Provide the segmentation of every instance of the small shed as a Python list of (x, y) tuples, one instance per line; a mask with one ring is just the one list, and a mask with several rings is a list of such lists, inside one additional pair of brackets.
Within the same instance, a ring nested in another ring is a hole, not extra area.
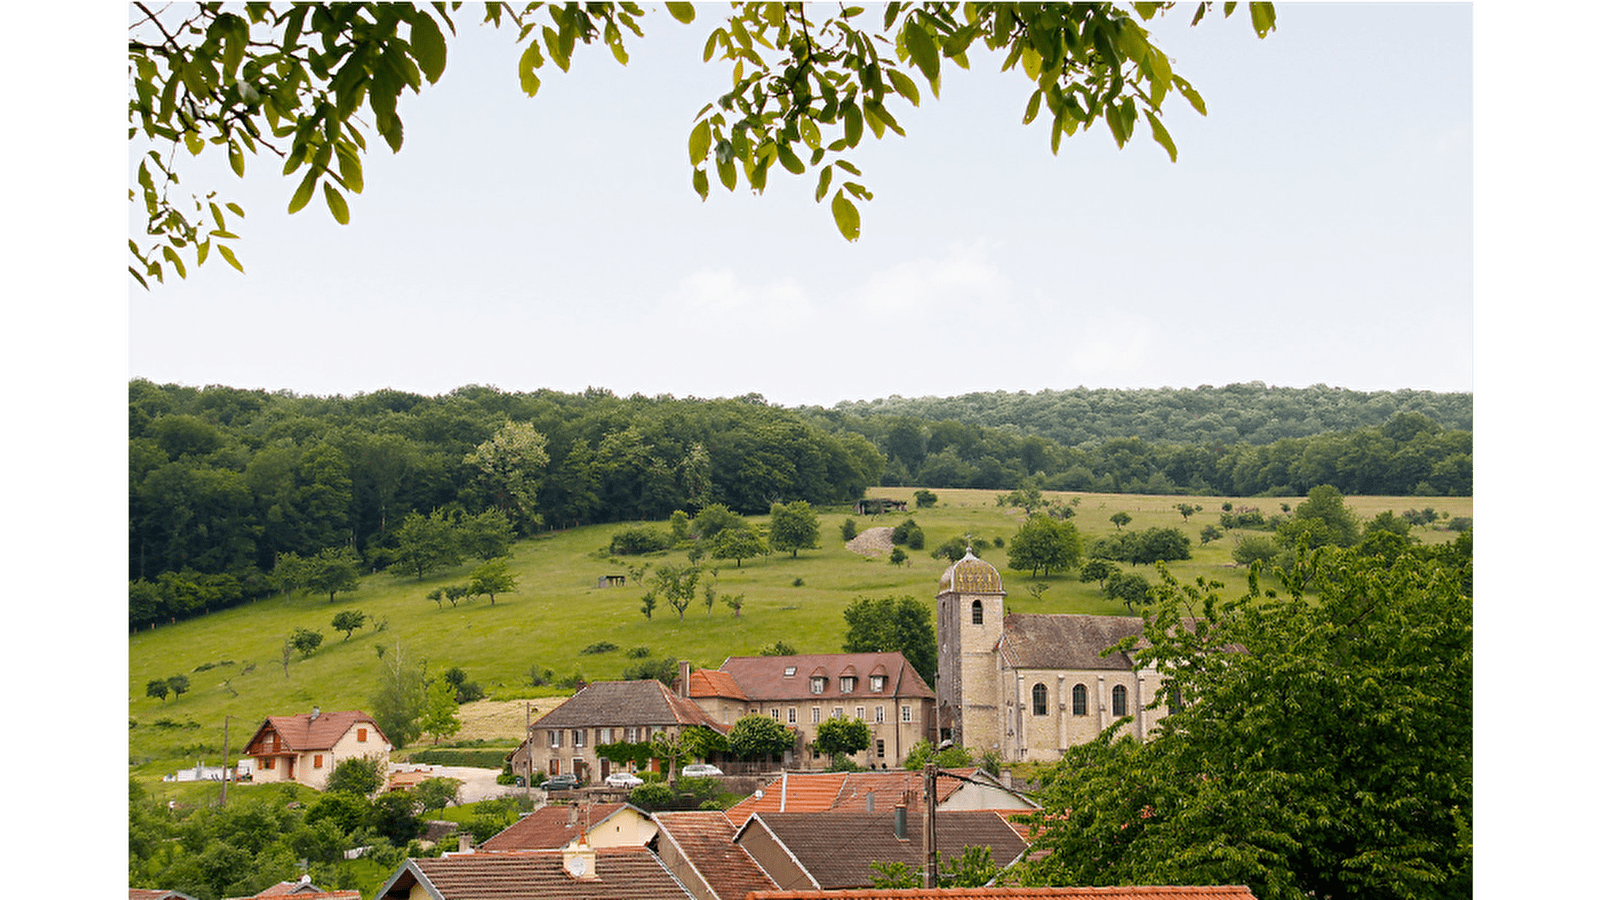
[(619, 574), (612, 574), (602, 576), (598, 579), (597, 588), (621, 587), (626, 585), (626, 576)]
[(878, 515), (891, 510), (902, 512), (906, 512), (908, 501), (885, 498), (866, 498), (857, 501), (855, 505), (855, 513), (859, 515)]

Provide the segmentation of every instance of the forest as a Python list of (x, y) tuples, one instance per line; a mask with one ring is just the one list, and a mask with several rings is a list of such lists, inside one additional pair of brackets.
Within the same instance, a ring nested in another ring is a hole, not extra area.
[(607, 390), (513, 392), (473, 385), (434, 397), (391, 390), (329, 398), (215, 386), (201, 388), (133, 380), (129, 386), (129, 543), (130, 627), (232, 605), (279, 589), (270, 574), (286, 554), (309, 558), (340, 547), (373, 569), (395, 562), (396, 532), (408, 516), (445, 517), (462, 524), (497, 509), (520, 535), (583, 524), (666, 519), (677, 509), (694, 513), (716, 502), (745, 514), (766, 513), (776, 503), (843, 504), (880, 485), (1235, 496), (1301, 496), (1323, 483), (1349, 495), (1468, 496), (1472, 493), (1471, 395), (1274, 388), (1252, 385), (1163, 391), (1070, 391), (838, 405), (831, 409), (778, 407), (753, 394), (735, 398), (619, 397)]

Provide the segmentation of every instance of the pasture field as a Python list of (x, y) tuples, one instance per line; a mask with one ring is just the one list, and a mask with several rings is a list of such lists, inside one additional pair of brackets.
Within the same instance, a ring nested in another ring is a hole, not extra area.
[[(640, 613), (641, 586), (597, 587), (600, 578), (646, 563), (686, 564), (682, 550), (614, 561), (605, 550), (618, 523), (536, 535), (514, 545), (511, 568), (520, 577), (517, 592), (441, 608), (425, 597), (434, 587), (465, 581), (473, 563), (420, 580), (380, 573), (364, 578), (359, 590), (329, 600), (313, 595), (271, 596), (249, 604), (130, 635), (128, 685), (130, 775), (159, 796), (190, 785), (162, 785), (160, 778), (181, 767), (220, 762), (226, 719), (230, 761), (267, 715), (366, 708), (383, 664), (377, 650), (426, 659), (430, 673), (460, 665), (494, 702), (467, 711), (468, 725), (458, 739), (517, 737), (530, 702), (535, 719), (570, 693), (558, 687), (533, 688), (526, 677), (531, 665), (553, 670), (557, 679), (579, 672), (587, 680), (616, 679), (631, 662), (628, 649), (647, 646), (651, 658), (675, 657), (713, 668), (730, 655), (750, 655), (780, 639), (805, 653), (838, 652), (843, 636), (843, 608), (858, 596), (910, 595), (931, 605), (945, 562), (931, 558), (929, 550), (960, 534), (1009, 541), (1024, 517), (1020, 510), (997, 507), (993, 490), (943, 489), (935, 507), (873, 517), (855, 515), (846, 507), (820, 510), (820, 548), (744, 561), (713, 561), (718, 596), (745, 595), (740, 617), (720, 602), (709, 612), (699, 600), (680, 616), (663, 602), (649, 620)], [(1244, 591), (1245, 573), (1231, 563), (1232, 536), (1201, 546), (1200, 528), (1217, 522), (1224, 500), (1272, 515), (1304, 498), (1249, 498), (1047, 493), (1052, 499), (1080, 497), (1073, 522), (1087, 542), (1116, 530), (1108, 517), (1121, 510), (1132, 516), (1129, 530), (1178, 526), (1193, 540), (1194, 558), (1168, 565), (1180, 582), (1203, 576), (1223, 581), (1226, 595)], [(1098, 596), (1098, 585), (1079, 583), (1076, 571), (1037, 579), (1049, 586), (1038, 600), (1028, 594), (1029, 574), (1006, 569), (1005, 549), (993, 548), (984, 555), (1002, 571), (1009, 611), (1125, 614), (1122, 603)], [(901, 567), (845, 548), (839, 525), (853, 517), (859, 529), (897, 524), (909, 515), (925, 530), (926, 546)], [(1349, 497), (1345, 501), (1359, 516), (1431, 506), (1444, 518), (1472, 515), (1473, 498)], [(324, 632), (324, 643), (312, 656), (281, 662), (285, 637), (298, 626)], [(353, 608), (387, 624), (379, 631), (369, 624), (349, 638), (331, 628), (333, 614)], [(179, 674), (190, 677), (189, 693), (162, 701), (144, 695), (147, 681)], [(870, 496), (910, 500), (915, 488), (873, 488)], [(1451, 540), (1455, 534), (1438, 527), (1412, 531), (1429, 543)], [(616, 651), (584, 655), (583, 649), (602, 640), (617, 645)], [(1203, 508), (1185, 522), (1173, 506), (1182, 501)], [(1154, 580), (1153, 566), (1124, 567)]]

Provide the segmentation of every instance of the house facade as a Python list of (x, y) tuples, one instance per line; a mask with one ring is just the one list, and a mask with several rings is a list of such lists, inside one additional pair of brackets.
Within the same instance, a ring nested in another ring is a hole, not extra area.
[(817, 654), (728, 658), (718, 670), (688, 672), (688, 696), (726, 729), (744, 715), (767, 715), (797, 732), (796, 748), (783, 756), (784, 768), (824, 769), (830, 760), (813, 745), (818, 724), (829, 718), (855, 718), (867, 722), (871, 736), (867, 749), (851, 757), (865, 769), (900, 768), (911, 747), (919, 740), (932, 740), (936, 733), (935, 694), (900, 653)]
[(980, 751), (998, 751), (1005, 761), (1054, 761), (1069, 747), (1087, 742), (1124, 716), (1131, 717), (1130, 734), (1146, 739), (1167, 710), (1150, 708), (1163, 679), (1157, 671), (1135, 666), (1132, 651), (1101, 654), (1125, 638), (1142, 635), (1144, 621), (1138, 617), (1077, 615), (1007, 615), (1004, 604), (1005, 593), (997, 569), (969, 553), (942, 573), (936, 601), (939, 665), (937, 684), (939, 736)]
[(379, 756), (387, 763), (392, 744), (370, 716), (361, 711), (322, 712), (315, 706), (309, 714), (268, 717), (245, 745), (244, 755), (250, 759), (253, 779), (256, 783), (271, 782), (293, 782), (322, 790), (336, 762), (351, 757)]
[(712, 719), (697, 704), (678, 696), (655, 679), (634, 681), (596, 682), (585, 687), (530, 726), (527, 740), (510, 756), (515, 774), (525, 774), (530, 766), (551, 775), (572, 773), (585, 781), (597, 781), (632, 764), (621, 766), (595, 752), (598, 745), (623, 742), (643, 743), (662, 733), (675, 737), (690, 726), (706, 726), (723, 733), (728, 729)]

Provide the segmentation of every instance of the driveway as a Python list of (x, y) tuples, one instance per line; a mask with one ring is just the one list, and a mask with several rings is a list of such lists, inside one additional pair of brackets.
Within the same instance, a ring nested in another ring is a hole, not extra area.
[(463, 804), (509, 795), (521, 791), (513, 785), (499, 785), (495, 780), (502, 770), (487, 768), (415, 764), (409, 763), (393, 763), (390, 768), (391, 775), (402, 772), (415, 773), (424, 777), (445, 777), (459, 779), (462, 783), (459, 793), (459, 802)]

